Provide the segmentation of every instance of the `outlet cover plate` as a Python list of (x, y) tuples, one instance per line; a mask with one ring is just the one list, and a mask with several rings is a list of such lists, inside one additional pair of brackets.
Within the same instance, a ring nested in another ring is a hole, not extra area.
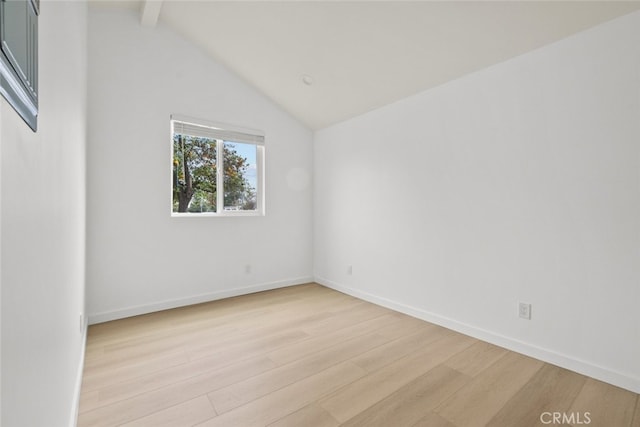
[(525, 319), (530, 320), (531, 318), (531, 304), (527, 303), (519, 302), (518, 311), (519, 317)]

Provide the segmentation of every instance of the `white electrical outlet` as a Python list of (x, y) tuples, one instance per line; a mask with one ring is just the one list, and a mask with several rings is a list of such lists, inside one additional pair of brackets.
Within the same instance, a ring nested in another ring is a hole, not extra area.
[(530, 320), (531, 318), (531, 304), (527, 303), (520, 302), (519, 305), (518, 314), (519, 312), (519, 317), (525, 319)]
[(349, 275), (353, 275), (353, 266), (351, 265), (350, 264), (347, 268), (347, 274)]
[(245, 272), (246, 274), (250, 274), (251, 272), (251, 266), (252, 265), (249, 264), (245, 265)]
[(79, 324), (80, 332), (82, 333), (84, 330), (84, 317), (82, 313), (80, 313), (79, 318)]

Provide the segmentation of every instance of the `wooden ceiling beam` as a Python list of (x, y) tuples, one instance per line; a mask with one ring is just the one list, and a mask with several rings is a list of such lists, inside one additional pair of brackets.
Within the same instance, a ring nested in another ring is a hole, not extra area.
[(141, 25), (148, 27), (155, 27), (157, 23), (163, 2), (162, 0), (143, 0), (142, 4), (141, 13)]

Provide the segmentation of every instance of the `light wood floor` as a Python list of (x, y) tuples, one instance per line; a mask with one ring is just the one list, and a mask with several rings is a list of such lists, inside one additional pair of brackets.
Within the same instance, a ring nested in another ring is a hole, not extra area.
[(640, 403), (636, 394), (345, 295), (314, 284), (309, 284), (187, 307), (96, 325), (89, 329), (78, 426), (219, 426), (230, 427), (273, 426), (313, 427), (334, 426), (417, 426), (442, 427), (484, 426), (509, 427), (544, 426), (540, 419), (542, 412), (574, 414), (574, 423), (545, 425), (585, 425), (587, 411), (591, 426), (618, 427), (640, 427)]

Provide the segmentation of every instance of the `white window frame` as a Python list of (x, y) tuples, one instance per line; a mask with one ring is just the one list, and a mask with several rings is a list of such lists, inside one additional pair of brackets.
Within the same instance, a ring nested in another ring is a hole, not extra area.
[[(172, 114), (170, 118), (170, 141), (171, 145), (170, 154), (171, 171), (169, 175), (170, 179), (170, 211), (172, 217), (228, 217), (265, 216), (265, 161), (264, 132), (258, 130), (204, 120), (180, 115)], [(216, 204), (218, 208), (218, 212), (173, 212), (173, 145), (174, 131), (176, 122), (188, 125), (194, 125), (201, 128), (207, 128), (211, 133), (211, 138), (216, 140), (216, 153), (218, 161), (216, 188)], [(256, 209), (243, 211), (239, 210), (224, 210), (224, 142), (251, 144), (256, 146), (257, 179), (256, 186)]]

